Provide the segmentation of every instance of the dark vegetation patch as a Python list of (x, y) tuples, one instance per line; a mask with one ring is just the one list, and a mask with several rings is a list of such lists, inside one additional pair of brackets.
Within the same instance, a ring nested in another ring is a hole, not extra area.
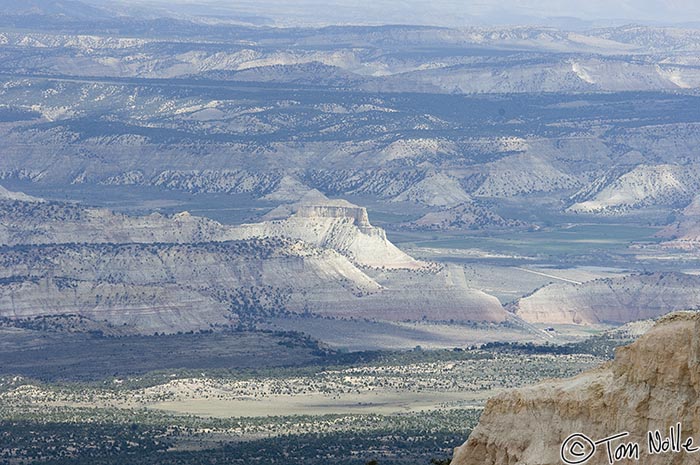
[[(0, 425), (0, 463), (43, 463), (49, 465), (73, 464), (140, 465), (259, 464), (297, 465), (301, 464), (324, 465), (330, 462), (339, 464), (360, 465), (371, 463), (394, 465), (435, 463), (450, 456), (453, 448), (461, 444), (468, 435), (470, 430), (454, 431), (451, 427), (436, 428), (413, 425), (407, 428), (366, 431), (307, 434), (291, 434), (248, 441), (234, 441), (200, 450), (188, 439), (191, 451), (176, 447), (178, 441), (192, 435), (187, 429), (174, 426), (157, 426), (135, 422), (128, 424), (47, 423), (43, 424), (24, 421), (2, 421)], [(474, 425), (478, 419), (478, 412), (464, 416), (464, 424)]]
[[(231, 370), (273, 367), (298, 366), (322, 363), (327, 354), (312, 340), (296, 333), (232, 331), (211, 333), (198, 333), (144, 336), (105, 337), (96, 332), (78, 334), (52, 333), (4, 332), (0, 330), (4, 350), (0, 351), (0, 375), (19, 375), (46, 381), (95, 381), (113, 377), (133, 376), (160, 370)], [(33, 327), (31, 322), (26, 326)]]
[(584, 340), (576, 342), (564, 344), (541, 344), (510, 342), (493, 342), (483, 345), (482, 348), (488, 351), (529, 355), (544, 354), (565, 355), (582, 354), (586, 354), (609, 359), (613, 359), (615, 354), (615, 348), (632, 343), (635, 339), (612, 337), (606, 334), (601, 334), (592, 336)]

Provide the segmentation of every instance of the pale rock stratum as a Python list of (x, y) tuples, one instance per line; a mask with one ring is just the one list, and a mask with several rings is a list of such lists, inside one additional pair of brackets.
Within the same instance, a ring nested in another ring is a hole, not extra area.
[(531, 323), (596, 325), (597, 324), (622, 324), (637, 320), (659, 317), (672, 311), (700, 308), (700, 277), (689, 274), (674, 272), (659, 272), (598, 279), (581, 283), (557, 283), (548, 285), (521, 299), (514, 303), (511, 308), (520, 318)]
[(358, 265), (379, 268), (402, 269), (423, 269), (426, 264), (414, 259), (387, 240), (385, 231), (370, 224), (367, 210), (342, 199), (329, 199), (315, 189), (302, 197), (299, 202), (289, 205), (283, 205), (269, 212), (265, 217), (268, 221), (239, 225), (228, 233), (228, 239), (244, 239), (269, 236), (295, 238), (320, 247), (331, 248), (346, 256)]
[[(693, 312), (679, 312), (665, 316), (647, 333), (631, 345), (617, 349), (615, 360), (570, 379), (547, 381), (539, 384), (502, 393), (489, 400), (478, 424), (465, 444), (456, 449), (451, 465), (548, 465), (561, 464), (560, 451), (565, 440), (574, 433), (581, 433), (595, 441), (623, 432), (630, 432), (629, 436), (612, 443), (613, 449), (622, 443), (639, 443), (639, 462), (628, 460), (619, 463), (641, 463), (655, 465), (681, 465), (697, 463), (697, 454), (678, 453), (648, 454), (647, 433), (658, 430), (663, 438), (669, 435), (669, 428), (681, 422), (683, 441), (692, 436), (696, 447), (700, 438), (700, 396), (700, 314)], [(605, 446), (599, 445), (586, 465), (609, 464)]]
[(397, 321), (411, 320), (504, 322), (509, 316), (495, 297), (469, 287), (461, 267), (453, 265), (443, 267), (413, 259), (390, 242), (382, 229), (371, 226), (366, 209), (342, 200), (330, 200), (317, 192), (311, 192), (299, 203), (283, 206), (281, 218), (245, 225), (225, 225), (184, 212), (168, 217), (160, 215), (130, 216), (64, 202), (16, 200), (23, 195), (8, 193), (0, 206), (0, 318), (21, 319), (60, 315), (77, 315), (144, 334), (215, 329), (269, 316), (312, 315), (336, 318), (360, 318)]

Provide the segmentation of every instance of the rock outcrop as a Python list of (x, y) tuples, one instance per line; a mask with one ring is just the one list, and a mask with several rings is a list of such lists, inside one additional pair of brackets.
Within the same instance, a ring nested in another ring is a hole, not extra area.
[(697, 167), (666, 164), (662, 165), (640, 165), (616, 179), (597, 193), (592, 198), (573, 204), (568, 210), (572, 212), (583, 213), (623, 213), (644, 207), (661, 205), (674, 206), (688, 202), (700, 185)]
[[(692, 436), (695, 448), (700, 438), (700, 420), (698, 414), (700, 400), (700, 314), (684, 312), (665, 316), (646, 334), (629, 346), (618, 348), (614, 361), (570, 379), (549, 381), (537, 385), (502, 393), (489, 400), (479, 422), (466, 443), (455, 450), (452, 465), (550, 465), (561, 464), (560, 452), (563, 444), (570, 435), (581, 432), (594, 442), (622, 432), (629, 432), (628, 436), (611, 443), (613, 450), (622, 443), (637, 443), (639, 447), (639, 463), (657, 465), (683, 465), (697, 462), (697, 455), (683, 452), (669, 452), (652, 455), (648, 453), (648, 432), (659, 431), (662, 438), (669, 436), (669, 428), (682, 424), (682, 442)], [(602, 443), (586, 463), (592, 465), (609, 464), (606, 448)], [(586, 443), (574, 451), (582, 453), (581, 460), (593, 449)], [(635, 463), (632, 459), (619, 463)]]
[(341, 199), (329, 199), (317, 191), (311, 191), (295, 204), (280, 206), (265, 215), (266, 221), (238, 226), (229, 231), (228, 237), (232, 239), (241, 239), (272, 236), (294, 238), (321, 247), (331, 248), (346, 256), (357, 265), (378, 268), (401, 269), (423, 269), (427, 264), (414, 259), (399, 249), (388, 240), (384, 230), (371, 225), (366, 209)]
[(570, 283), (558, 283), (547, 286), (517, 301), (512, 307), (515, 313), (524, 320), (533, 323), (594, 325), (603, 323), (622, 324), (637, 320), (658, 317), (672, 311), (684, 310), (700, 308), (700, 277), (681, 273), (664, 273), (636, 274), (622, 277), (598, 279), (578, 284)]
[(458, 180), (441, 173), (435, 173), (428, 176), (394, 198), (393, 201), (398, 202), (412, 202), (431, 206), (448, 207), (454, 206), (464, 202), (470, 201), (471, 197), (466, 193), (460, 185)]
[(214, 329), (271, 316), (285, 316), (298, 313), (337, 317), (403, 321), (412, 319), (503, 322), (508, 315), (495, 297), (469, 288), (460, 267), (442, 269), (413, 259), (388, 241), (382, 229), (371, 226), (366, 209), (342, 200), (330, 200), (318, 193), (311, 193), (300, 203), (286, 206), (281, 219), (231, 227), (184, 212), (168, 217), (160, 215), (130, 216), (69, 203), (16, 200), (19, 194), (0, 201), (0, 317), (22, 319), (60, 315), (77, 315), (143, 333)]

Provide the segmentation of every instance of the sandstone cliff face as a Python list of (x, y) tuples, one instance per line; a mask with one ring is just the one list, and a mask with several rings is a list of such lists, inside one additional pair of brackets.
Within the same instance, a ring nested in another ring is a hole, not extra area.
[(265, 221), (259, 223), (245, 224), (230, 229), (226, 236), (231, 239), (242, 239), (273, 236), (298, 239), (316, 246), (333, 249), (347, 257), (355, 264), (366, 267), (397, 269), (425, 269), (426, 264), (414, 259), (402, 251), (389, 241), (384, 230), (370, 224), (367, 210), (344, 200), (329, 199), (317, 191), (312, 191), (295, 204), (282, 206), (268, 213)]
[(362, 207), (352, 206), (317, 205), (304, 205), (298, 209), (297, 214), (299, 217), (312, 218), (344, 218), (351, 219), (358, 228), (366, 229), (371, 227), (366, 209)]
[[(478, 425), (464, 445), (456, 449), (451, 465), (525, 465), (561, 464), (560, 448), (570, 434), (583, 433), (594, 442), (621, 432), (630, 432), (629, 436), (612, 444), (613, 449), (622, 443), (639, 443), (639, 463), (676, 465), (697, 463), (697, 454), (677, 453), (648, 455), (647, 432), (659, 430), (663, 437), (669, 436), (669, 428), (681, 422), (683, 439), (692, 437), (697, 447), (700, 436), (700, 314), (683, 312), (666, 316), (655, 325), (653, 329), (633, 344), (618, 349), (614, 361), (570, 379), (552, 381), (500, 394), (489, 401)], [(609, 464), (605, 446), (599, 445), (587, 464)], [(636, 463), (629, 460), (619, 463)]]
[(681, 273), (652, 273), (612, 278), (599, 279), (579, 284), (567, 283), (558, 283), (547, 286), (520, 300), (513, 307), (514, 312), (524, 320), (534, 323), (567, 324), (578, 324), (587, 325), (605, 323), (621, 324), (637, 320), (657, 317), (672, 311), (694, 309), (700, 307), (700, 277)]

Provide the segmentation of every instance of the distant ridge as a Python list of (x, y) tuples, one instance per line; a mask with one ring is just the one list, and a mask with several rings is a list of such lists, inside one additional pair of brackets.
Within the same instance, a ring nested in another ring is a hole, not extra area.
[(13, 16), (25, 16), (29, 15), (50, 16), (64, 16), (79, 19), (102, 18), (108, 18), (114, 16), (106, 10), (92, 6), (80, 1), (74, 0), (0, 0), (0, 15)]
[(38, 198), (19, 192), (14, 192), (10, 191), (2, 186), (0, 186), (0, 200), (12, 200), (28, 202), (42, 202), (45, 200)]

